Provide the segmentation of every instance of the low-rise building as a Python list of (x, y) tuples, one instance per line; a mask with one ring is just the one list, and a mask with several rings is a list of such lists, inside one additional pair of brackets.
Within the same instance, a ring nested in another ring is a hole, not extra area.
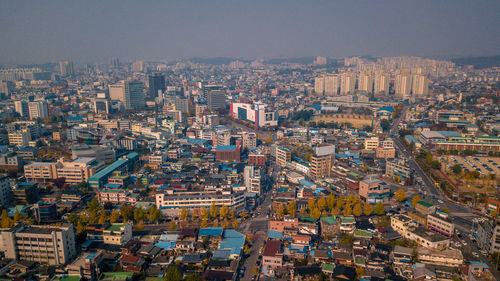
[(423, 263), (444, 266), (455, 267), (459, 267), (464, 263), (464, 258), (461, 251), (457, 249), (450, 248), (442, 249), (433, 249), (426, 247), (417, 247), (417, 256), (420, 262)]
[(449, 237), (453, 235), (454, 233), (454, 224), (452, 220), (448, 214), (441, 211), (437, 211), (435, 212), (437, 213), (428, 215), (427, 220), (427, 227), (444, 235)]
[(111, 225), (103, 231), (103, 240), (105, 244), (120, 245), (122, 245), (127, 242), (131, 240), (132, 236), (132, 227), (131, 225), (127, 223), (122, 223), (124, 224), (113, 224)]

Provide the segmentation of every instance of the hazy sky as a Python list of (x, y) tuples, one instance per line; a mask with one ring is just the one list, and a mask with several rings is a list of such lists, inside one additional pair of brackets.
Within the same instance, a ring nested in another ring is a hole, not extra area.
[(144, 0), (127, 1), (101, 0), (39, 0), (35, 1), (13, 0), (0, 1), (0, 63), (35, 63), (71, 59), (78, 62), (106, 60), (113, 56), (123, 59), (172, 59), (195, 57), (214, 57), (219, 56), (249, 58), (299, 57), (320, 55), (337, 58), (356, 55), (389, 56), (399, 55), (442, 56), (500, 55), (500, 1), (466, 0), (415, 0), (411, 1), (357, 0), (340, 1), (288, 0), (254, 0), (250, 1), (230, 0), (173, 1), (161, 0), (154, 1)]

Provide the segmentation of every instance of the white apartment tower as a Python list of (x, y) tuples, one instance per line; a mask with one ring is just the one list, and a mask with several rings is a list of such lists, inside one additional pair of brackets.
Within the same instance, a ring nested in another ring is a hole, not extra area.
[(325, 78), (323, 77), (316, 77), (315, 80), (314, 87), (314, 91), (316, 94), (317, 95), (322, 96), (324, 95), (325, 85)]
[(386, 73), (382, 72), (378, 72), (375, 74), (374, 85), (374, 94), (377, 95), (384, 95), (388, 94), (389, 90), (389, 75)]
[(34, 101), (28, 103), (28, 110), (30, 118), (31, 119), (43, 118), (47, 118), (49, 116), (48, 111), (48, 106), (46, 102), (44, 101)]
[(370, 72), (366, 72), (361, 74), (360, 75), (358, 81), (358, 90), (363, 92), (372, 93), (373, 91), (373, 78)]
[(324, 92), (326, 96), (334, 96), (338, 94), (339, 86), (339, 79), (338, 75), (332, 75), (334, 74), (330, 75), (326, 75), (324, 78)]
[(355, 93), (356, 77), (353, 73), (349, 72), (346, 72), (341, 75), (341, 81), (340, 90), (340, 94), (346, 94)]
[(410, 98), (411, 94), (411, 87), (412, 85), (411, 80), (411, 76), (403, 70), (401, 73), (396, 76), (395, 85), (395, 94), (396, 96), (402, 98), (400, 99), (406, 100)]

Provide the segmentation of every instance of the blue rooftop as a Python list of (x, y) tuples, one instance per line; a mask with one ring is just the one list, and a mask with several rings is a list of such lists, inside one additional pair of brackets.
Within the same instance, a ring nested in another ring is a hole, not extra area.
[(199, 231), (198, 235), (201, 236), (222, 236), (224, 230), (223, 227), (212, 227), (208, 228), (201, 228)]
[(377, 110), (377, 112), (384, 111), (394, 112), (393, 111), (395, 110), (391, 107), (381, 107), (381, 108)]
[(283, 233), (278, 231), (273, 230), (269, 230), (268, 234), (268, 238), (271, 239), (282, 239), (283, 237)]
[(175, 249), (174, 248), (177, 242), (173, 241), (160, 241), (155, 244), (156, 247), (161, 248), (165, 250)]
[(315, 185), (314, 183), (304, 179), (303, 179), (298, 182), (306, 187), (310, 188)]
[(235, 150), (237, 147), (234, 145), (218, 145), (217, 147), (216, 145), (216, 150)]
[(231, 255), (240, 255), (242, 250), (245, 243), (245, 235), (242, 234), (236, 231), (231, 229), (226, 229), (228, 230), (224, 231), (224, 236), (223, 240), (219, 243), (219, 249), (224, 250), (230, 250)]

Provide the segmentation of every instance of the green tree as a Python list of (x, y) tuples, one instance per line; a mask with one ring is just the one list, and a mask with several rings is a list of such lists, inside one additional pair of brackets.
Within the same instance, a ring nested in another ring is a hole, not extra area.
[(363, 209), (361, 205), (361, 203), (357, 203), (354, 207), (353, 210), (353, 214), (356, 216), (361, 216), (362, 212), (363, 214)]
[(214, 204), (216, 203), (212, 203), (212, 204), (210, 208), (210, 215), (212, 218), (216, 218), (219, 213), (218, 211), (218, 207)]
[(106, 210), (102, 209), (100, 212), (99, 218), (98, 221), (99, 224), (104, 224), (108, 219), (108, 215)]
[(131, 206), (123, 206), (120, 211), (121, 215), (124, 220), (124, 221), (128, 221), (132, 219), (134, 215), (134, 208)]
[(296, 209), (296, 202), (294, 201), (289, 201), (291, 202), (287, 205), (286, 209), (287, 213), (292, 217), (295, 217)]
[(148, 220), (151, 222), (158, 222), (161, 218), (161, 214), (156, 205), (152, 205), (149, 210), (148, 213)]
[(367, 203), (364, 206), (364, 213), (366, 216), (370, 216), (372, 214), (373, 210), (373, 206), (371, 204)]
[(223, 206), (222, 206), (219, 213), (221, 218), (226, 218), (228, 216), (229, 212), (229, 210), (227, 206), (225, 205)]
[(402, 201), (406, 200), (407, 196), (404, 190), (402, 189), (400, 189), (395, 192), (395, 198), (400, 202), (404, 202)]
[(134, 220), (137, 222), (144, 220), (146, 216), (146, 213), (144, 209), (142, 208), (135, 208), (133, 216), (134, 216)]
[(162, 277), (162, 281), (182, 281), (182, 275), (178, 268), (175, 266), (170, 266), (164, 276)]
[(412, 198), (412, 202), (411, 203), (412, 207), (415, 207), (417, 203), (421, 201), (420, 197), (417, 195), (416, 195)]
[(80, 219), (80, 217), (76, 214), (73, 212), (68, 215), (68, 222), (69, 222), (76, 226)]
[(379, 202), (375, 205), (374, 210), (375, 214), (379, 215), (383, 215), (385, 211), (384, 206), (381, 202)]
[(458, 175), (462, 173), (462, 167), (458, 164), (456, 164), (452, 166), (452, 171), (456, 174)]
[(187, 275), (185, 279), (185, 281), (200, 281), (200, 277), (199, 275), (195, 273), (190, 273), (192, 274)]
[(94, 198), (87, 204), (89, 212), (98, 211), (101, 207), (101, 206), (96, 198)]

